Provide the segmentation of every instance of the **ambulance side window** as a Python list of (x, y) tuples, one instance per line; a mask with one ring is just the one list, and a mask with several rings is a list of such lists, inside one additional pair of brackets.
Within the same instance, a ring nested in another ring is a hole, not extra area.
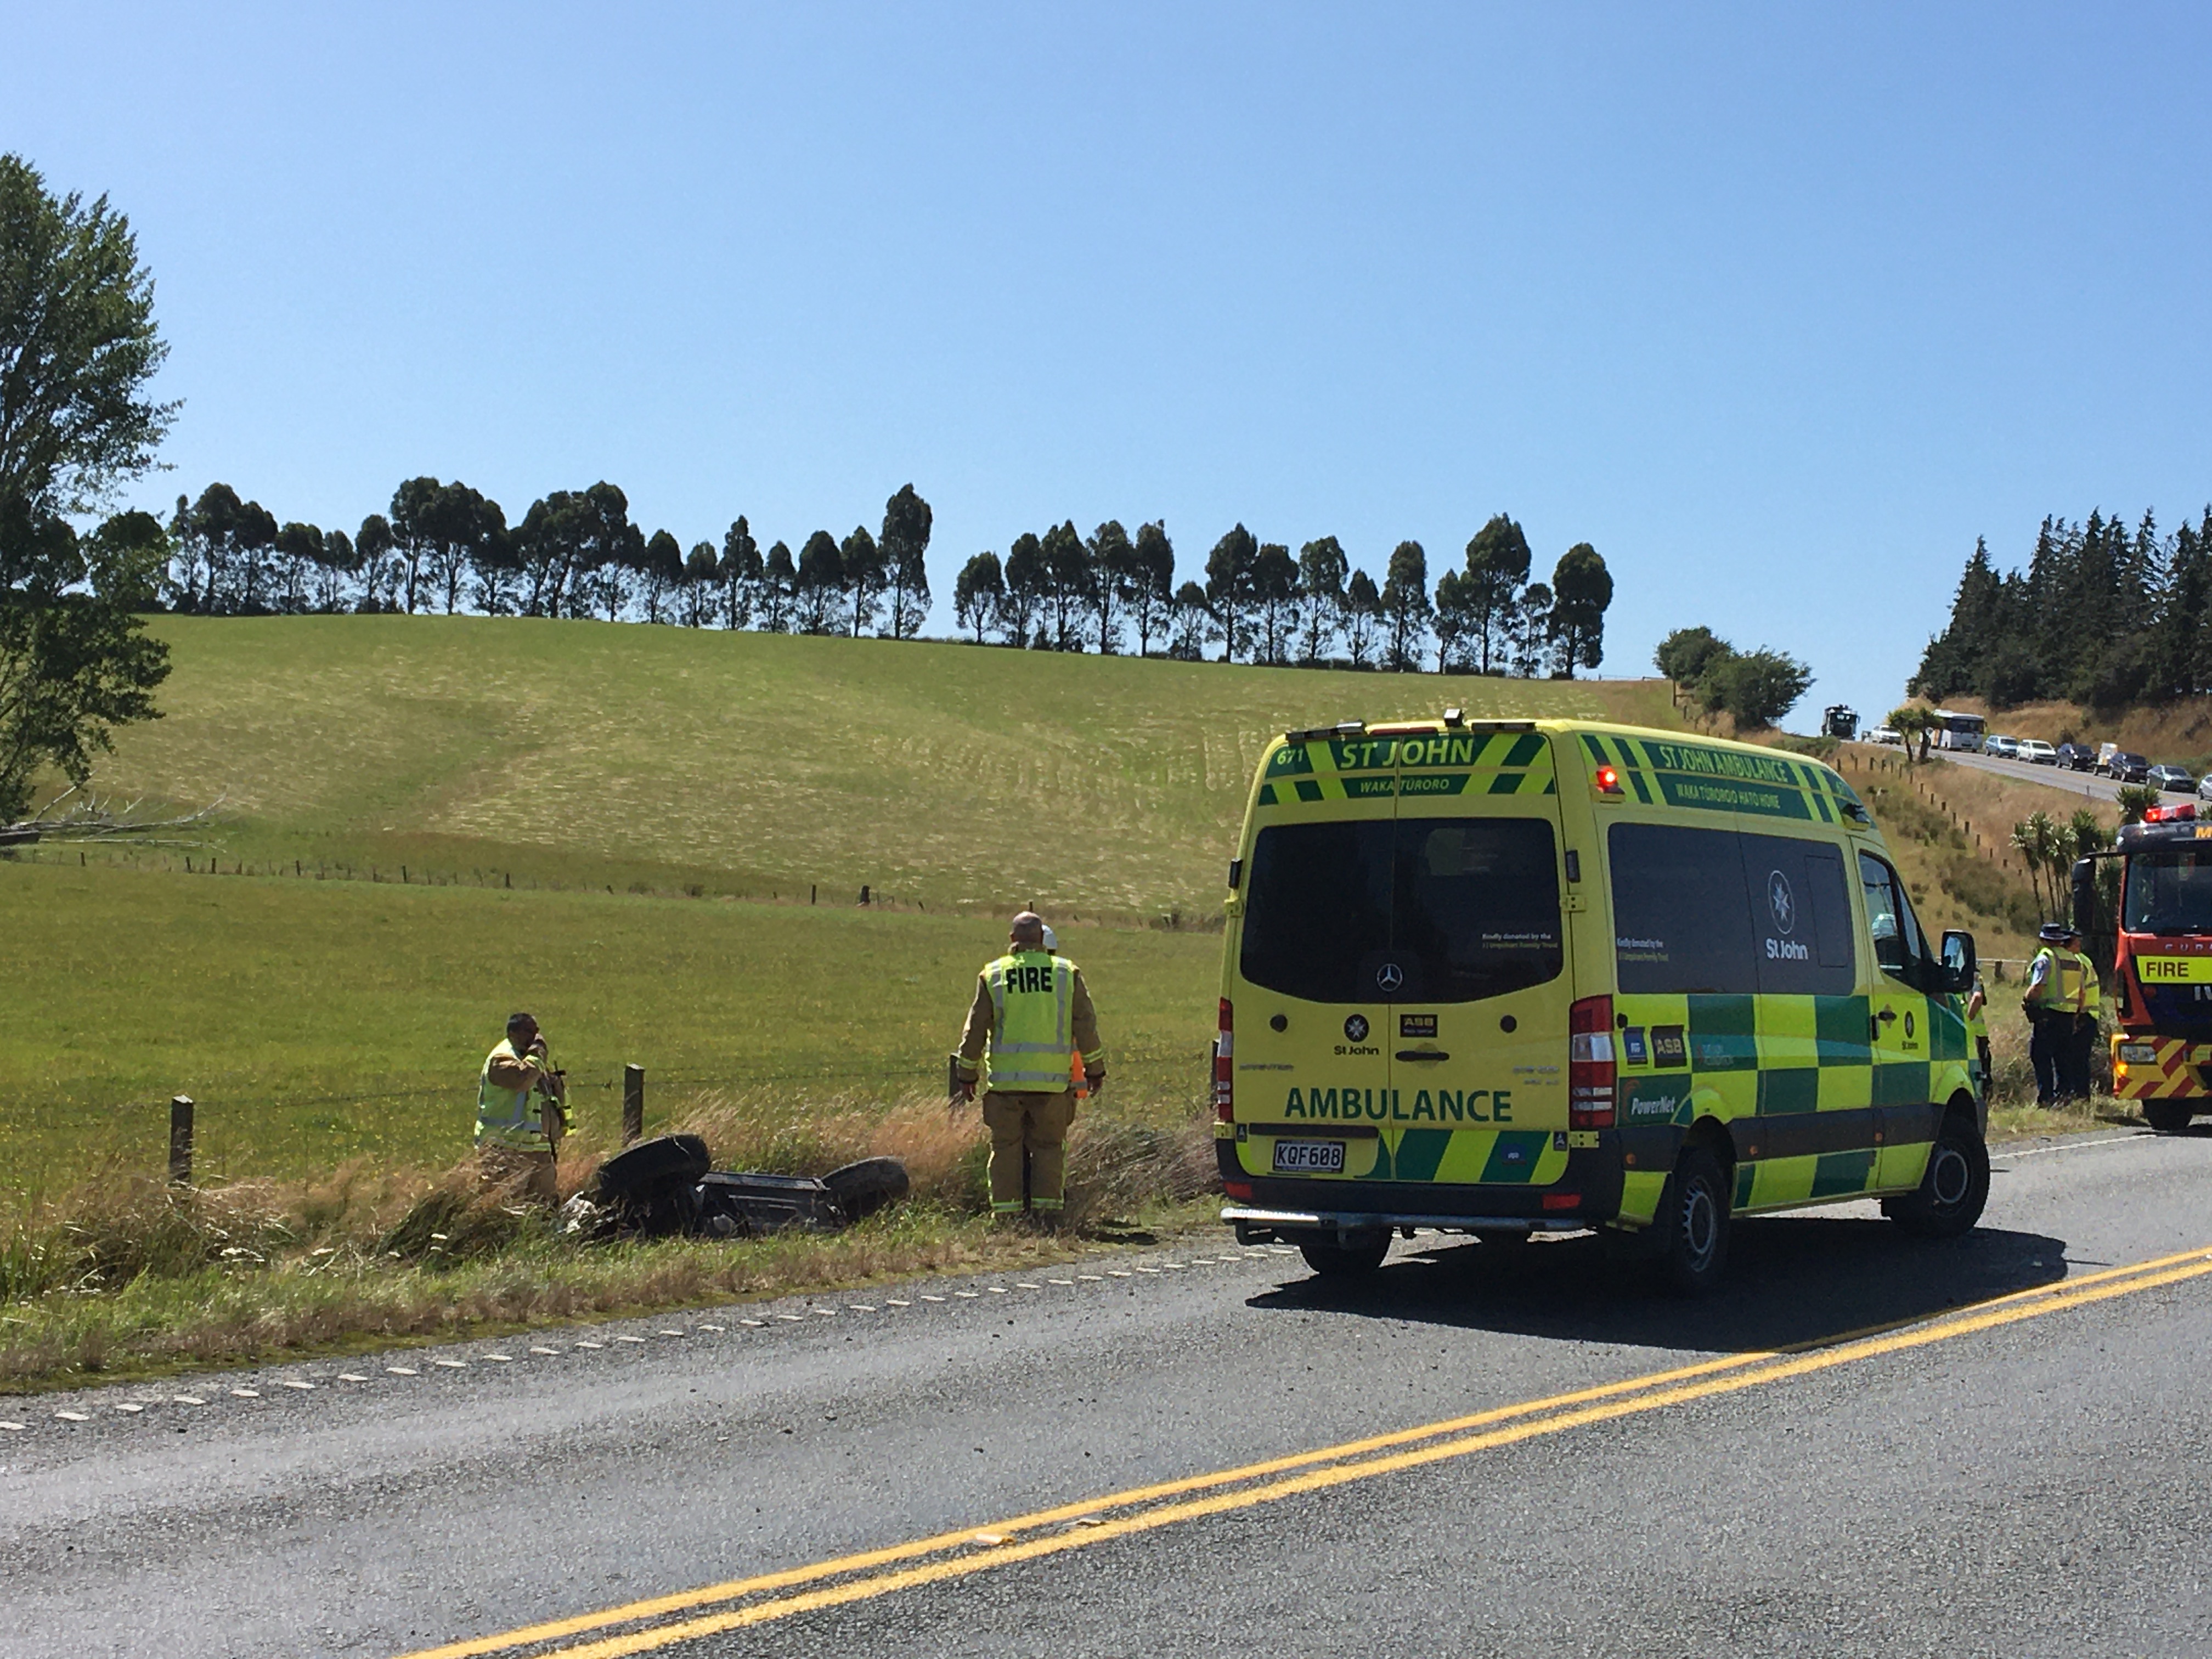
[(1617, 983), (1622, 994), (1755, 994), (1760, 989), (1752, 912), (1735, 831), (1621, 823), (1612, 827), (1608, 843), (1616, 939)]
[(1739, 836), (1750, 903), (1761, 994), (1849, 995), (1856, 989), (1855, 934), (1842, 856), (1837, 848), (1810, 840), (1746, 833)]
[(1923, 988), (1929, 981), (1925, 944), (1900, 880), (1887, 863), (1863, 851), (1858, 855), (1860, 874), (1877, 962), (1886, 975), (1915, 988)]

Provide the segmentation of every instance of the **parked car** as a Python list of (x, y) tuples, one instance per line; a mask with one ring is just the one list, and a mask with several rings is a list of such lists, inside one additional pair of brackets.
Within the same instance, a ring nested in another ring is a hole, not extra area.
[(1901, 745), (1903, 742), (1902, 733), (1897, 729), (1885, 726), (1874, 727), (1868, 732), (1865, 740), (1872, 744)]
[(2142, 784), (2147, 781), (2149, 766), (2147, 757), (2128, 751), (2116, 750), (2107, 759), (2105, 769), (2107, 774), (2117, 781)]
[(2212, 800), (2212, 773), (2208, 773), (2198, 782), (2196, 792), (2199, 799)]
[(2097, 758), (2096, 750), (2087, 744), (2069, 742), (2058, 745), (2056, 754), (2056, 764), (2062, 768), (2079, 771), (2091, 771), (2096, 769)]
[(2023, 762), (2033, 764), (2056, 764), (2057, 751), (2055, 746), (2044, 740), (2030, 738), (2020, 741), (2017, 757)]
[(2113, 742), (2104, 742), (2098, 746), (2096, 760), (2094, 769), (2098, 773), (2111, 775), (2112, 757), (2119, 752), (2119, 745)]
[(2194, 776), (2184, 769), (2166, 764), (2159, 764), (2148, 768), (2145, 781), (2163, 792), (2189, 793), (2194, 790), (2197, 781)]
[(1989, 735), (1984, 745), (1984, 752), (1995, 757), (2011, 759), (2019, 759), (2020, 743), (2017, 739), (2010, 735)]

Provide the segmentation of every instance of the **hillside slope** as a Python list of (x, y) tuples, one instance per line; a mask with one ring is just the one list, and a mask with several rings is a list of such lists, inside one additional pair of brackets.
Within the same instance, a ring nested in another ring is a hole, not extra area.
[(2081, 741), (2092, 744), (2111, 740), (2156, 763), (2178, 764), (2200, 775), (2212, 769), (2212, 698), (2198, 697), (2118, 711), (2098, 711), (2067, 702), (2038, 702), (1993, 713), (1976, 698), (1949, 699), (1946, 707), (1985, 715), (1990, 732), (2052, 742)]
[(160, 722), (125, 731), (96, 780), (103, 793), (194, 805), (223, 800), (223, 860), (457, 876), (464, 881), (704, 891), (852, 902), (863, 883), (898, 902), (931, 906), (1039, 904), (1127, 916), (1210, 911), (1260, 744), (1285, 727), (1468, 708), (1473, 715), (1593, 715), (1678, 726), (1664, 682), (1557, 683), (1299, 671), (1006, 651), (944, 643), (842, 640), (523, 619), (367, 617), (157, 621), (174, 660)]

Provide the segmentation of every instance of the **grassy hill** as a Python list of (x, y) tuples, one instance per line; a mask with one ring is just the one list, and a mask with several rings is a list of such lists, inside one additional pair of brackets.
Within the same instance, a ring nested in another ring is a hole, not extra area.
[(1664, 682), (1559, 683), (1316, 672), (1017, 652), (942, 643), (817, 639), (586, 623), (461, 617), (161, 618), (174, 662), (160, 722), (125, 731), (96, 780), (103, 793), (191, 805), (222, 799), (224, 861), (458, 876), (462, 881), (805, 897), (811, 885), (849, 903), (864, 883), (907, 905), (1004, 908), (1024, 900), (1069, 912), (1139, 917), (1212, 912), (1260, 744), (1287, 726), (1434, 713), (1450, 704), (1485, 715), (1588, 714), (1677, 726)]

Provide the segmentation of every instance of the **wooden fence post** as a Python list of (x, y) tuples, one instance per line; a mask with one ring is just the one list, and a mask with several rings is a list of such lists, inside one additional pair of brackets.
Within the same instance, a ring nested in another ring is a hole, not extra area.
[(642, 1138), (644, 1104), (644, 1068), (635, 1065), (625, 1065), (623, 1072), (623, 1141), (626, 1146)]
[(195, 1103), (191, 1097), (180, 1094), (173, 1097), (170, 1105), (170, 1122), (168, 1179), (173, 1185), (187, 1187), (191, 1185), (193, 1153)]

